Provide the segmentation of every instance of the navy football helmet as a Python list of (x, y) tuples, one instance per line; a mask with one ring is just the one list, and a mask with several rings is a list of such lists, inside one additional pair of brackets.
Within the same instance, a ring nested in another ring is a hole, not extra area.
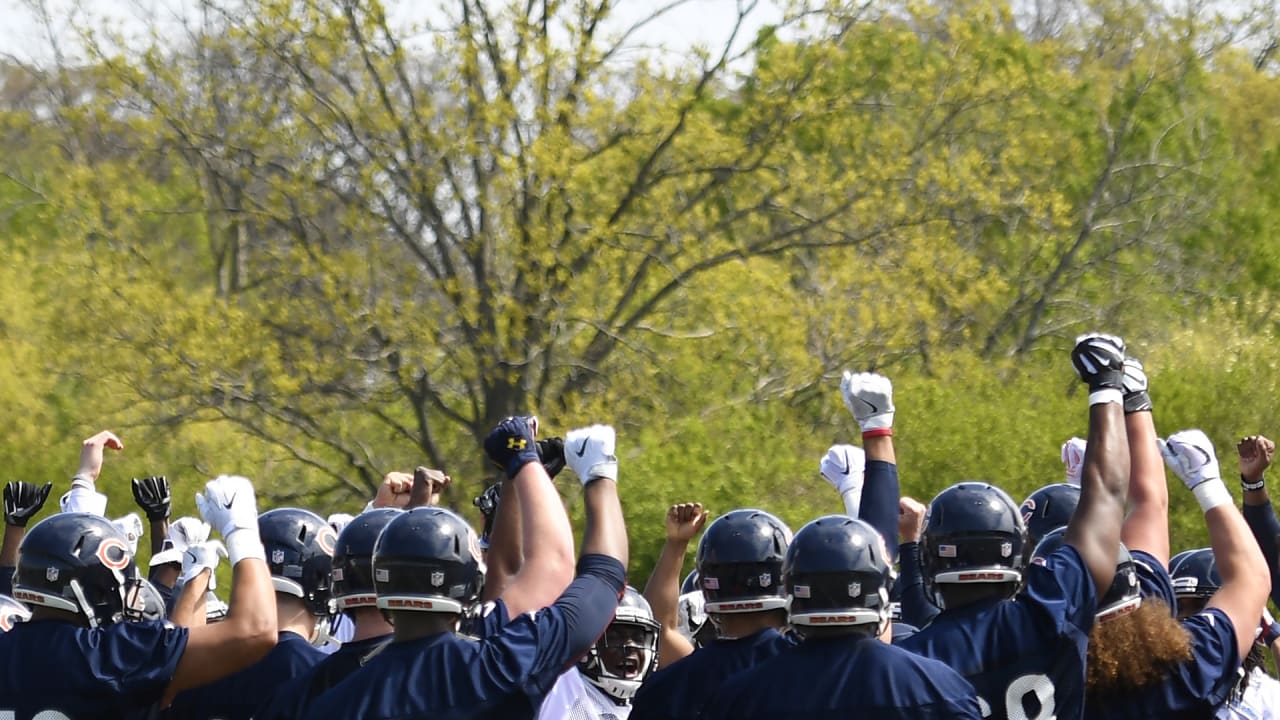
[(336, 543), (336, 535), (325, 519), (312, 512), (296, 508), (281, 508), (262, 513), (257, 521), (275, 591), (301, 598), (311, 613), (319, 618), (333, 614), (331, 581), (332, 559)]
[(5, 595), (0, 595), (0, 632), (7, 632), (13, 628), (15, 624), (28, 620), (31, 614), (29, 610), (22, 604), (10, 597)]
[(809, 522), (797, 532), (788, 550), (783, 568), (784, 583), (789, 597), (790, 623), (799, 628), (816, 627), (869, 627), (873, 635), (882, 632), (892, 617), (889, 592), (893, 579), (884, 539), (875, 528), (864, 521), (843, 515), (829, 515)]
[(762, 510), (752, 509), (738, 509), (721, 516), (707, 527), (697, 549), (696, 564), (699, 577), (698, 584), (705, 598), (705, 610), (708, 614), (749, 613), (786, 608), (785, 589), (781, 581), (782, 567), (791, 538), (791, 531), (780, 519)]
[(699, 575), (696, 567), (688, 573), (682, 582), (680, 589), (681, 595), (699, 590)]
[(1170, 559), (1169, 572), (1177, 600), (1196, 599), (1206, 600), (1214, 595), (1222, 586), (1222, 579), (1216, 565), (1216, 561), (1211, 548), (1201, 548), (1184, 551)]
[(102, 517), (87, 513), (62, 513), (46, 518), (27, 532), (20, 546), (18, 562), (13, 581), (13, 598), (27, 605), (47, 607), (84, 616), (92, 628), (120, 622), (141, 620), (143, 608), (142, 583), (126, 538), (114, 524)]
[[(1096, 620), (1103, 621), (1138, 610), (1142, 603), (1141, 589), (1134, 560), (1126, 546), (1121, 542), (1118, 549), (1116, 574), (1111, 586), (1097, 601)], [(1032, 562), (1043, 564), (1045, 558), (1065, 544), (1066, 528), (1058, 528), (1045, 536), (1035, 548)]]
[(660, 627), (647, 600), (633, 587), (627, 586), (616, 610), (615, 617), (601, 637), (577, 666), (587, 679), (617, 701), (626, 701), (632, 698), (646, 679), (657, 669), (659, 634)]
[(1079, 487), (1066, 483), (1055, 483), (1039, 488), (1028, 496), (1021, 505), (1021, 513), (1028, 535), (1027, 551), (1031, 551), (1045, 535), (1051, 531), (1068, 524), (1078, 505), (1081, 492)]
[(333, 558), (333, 593), (339, 610), (377, 606), (372, 566), (374, 548), (379, 535), (386, 526), (403, 511), (395, 508), (377, 508), (365, 512), (353, 519), (338, 537)]
[(452, 511), (438, 507), (420, 507), (400, 513), (387, 524), (375, 544), (372, 563), (378, 608), (385, 610), (466, 614), (475, 603), (483, 589), (485, 569), (476, 533), (465, 520)]
[(1003, 490), (983, 482), (963, 482), (945, 489), (934, 498), (927, 511), (920, 543), (922, 573), (925, 589), (939, 606), (943, 606), (940, 585), (991, 584), (1007, 585), (1010, 596), (1019, 586), (1026, 560), (1027, 532), (1017, 505)]

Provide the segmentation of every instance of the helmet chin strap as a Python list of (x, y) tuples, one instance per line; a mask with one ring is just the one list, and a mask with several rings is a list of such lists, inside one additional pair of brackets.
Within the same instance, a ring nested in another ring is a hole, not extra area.
[(76, 598), (78, 604), (88, 620), (90, 628), (96, 628), (99, 626), (99, 622), (82, 589), (80, 582), (73, 578), (69, 583), (69, 586)]

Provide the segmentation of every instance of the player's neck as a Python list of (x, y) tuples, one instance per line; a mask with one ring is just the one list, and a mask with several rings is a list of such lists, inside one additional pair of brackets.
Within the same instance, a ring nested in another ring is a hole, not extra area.
[(392, 624), (394, 628), (394, 643), (411, 641), (456, 630), (458, 619), (458, 615), (443, 613), (411, 612), (394, 612), (392, 619)]
[(945, 610), (949, 611), (976, 605), (993, 604), (1011, 598), (1014, 592), (1004, 585), (953, 585), (942, 592), (942, 598), (945, 606)]
[(356, 642), (391, 635), (395, 629), (386, 621), (381, 611), (376, 608), (358, 608), (351, 612), (354, 625), (352, 641)]
[(779, 629), (785, 626), (785, 614), (778, 611), (735, 614), (722, 614), (715, 616), (718, 638), (726, 640), (744, 638), (770, 628)]
[(277, 594), (277, 625), (279, 632), (291, 632), (299, 635), (310, 642), (315, 634), (316, 628), (316, 617), (310, 613), (300, 599)]

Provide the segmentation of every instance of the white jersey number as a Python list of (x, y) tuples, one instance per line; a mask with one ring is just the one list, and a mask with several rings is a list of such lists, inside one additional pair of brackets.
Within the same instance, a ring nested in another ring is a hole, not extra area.
[[(68, 716), (60, 712), (53, 710), (44, 710), (32, 717), (31, 720), (71, 720)], [(17, 720), (16, 712), (12, 710), (0, 710), (0, 720)]]
[[(1055, 689), (1050, 678), (1042, 674), (1022, 676), (1013, 681), (1007, 689), (1005, 697), (1006, 714), (1009, 720), (1057, 720), (1054, 695)], [(1040, 705), (1040, 711), (1034, 716), (1027, 714), (1024, 701), (1028, 694), (1034, 694)], [(990, 717), (992, 713), (990, 705), (983, 697), (977, 697), (982, 717)]]

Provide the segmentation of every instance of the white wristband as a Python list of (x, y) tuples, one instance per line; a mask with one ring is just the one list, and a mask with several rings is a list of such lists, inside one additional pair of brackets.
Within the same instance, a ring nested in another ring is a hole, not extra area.
[(1233, 500), (1223, 481), (1218, 477), (1204, 482), (1194, 487), (1192, 491), (1203, 512), (1206, 513), (1217, 506), (1233, 504)]
[(234, 566), (241, 560), (253, 558), (265, 561), (265, 550), (261, 542), (260, 537), (256, 529), (240, 528), (225, 536), (225, 544), (227, 548), (230, 563)]
[(853, 518), (859, 518), (861, 494), (861, 488), (851, 488), (841, 492), (841, 495), (845, 510), (845, 514)]
[(1113, 403), (1123, 405), (1123, 394), (1121, 390), (1112, 388), (1103, 388), (1089, 394), (1089, 406), (1100, 404)]

